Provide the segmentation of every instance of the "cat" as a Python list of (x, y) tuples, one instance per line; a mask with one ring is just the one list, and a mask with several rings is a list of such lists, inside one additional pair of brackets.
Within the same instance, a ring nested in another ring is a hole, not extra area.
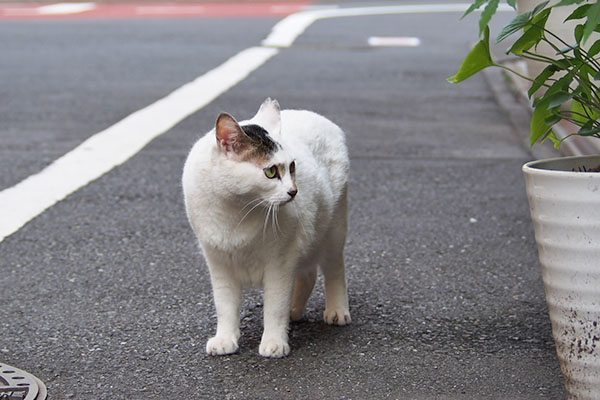
[(347, 190), (349, 162), (344, 133), (336, 124), (313, 112), (302, 110), (280, 110), (278, 102), (267, 98), (251, 120), (238, 122), (228, 113), (220, 113), (213, 129), (195, 143), (185, 163), (182, 180), (185, 204), (189, 222), (196, 235), (209, 269), (217, 315), (216, 335), (207, 341), (206, 352), (211, 355), (231, 354), (238, 350), (241, 300), (243, 288), (248, 286), (263, 287), (264, 323), (259, 352), (261, 356), (276, 358), (287, 356), (291, 350), (288, 341), (289, 320), (301, 320), (316, 280), (318, 265), (324, 275), (326, 304), (323, 316), (326, 324), (345, 325), (351, 322), (343, 254), (347, 230)]

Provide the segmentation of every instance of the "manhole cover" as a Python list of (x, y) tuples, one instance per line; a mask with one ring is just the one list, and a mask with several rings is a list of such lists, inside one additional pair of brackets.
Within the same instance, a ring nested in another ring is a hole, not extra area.
[(47, 393), (45, 385), (36, 377), (24, 371), (8, 365), (0, 363), (0, 400), (45, 400)]

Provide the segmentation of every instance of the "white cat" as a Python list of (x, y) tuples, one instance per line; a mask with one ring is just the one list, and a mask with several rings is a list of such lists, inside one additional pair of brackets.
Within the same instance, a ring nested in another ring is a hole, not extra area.
[(209, 267), (218, 321), (216, 335), (207, 342), (206, 351), (213, 356), (237, 352), (240, 334), (239, 323), (242, 291), (245, 286), (262, 286), (264, 290), (264, 329), (258, 353), (266, 357), (282, 357), (289, 354), (288, 335), (289, 319), (297, 320), (302, 317), (309, 297), (315, 284), (318, 265), (324, 274), (326, 296), (325, 323), (345, 326), (350, 320), (343, 254), (347, 228), (347, 184), (349, 163), (343, 131), (332, 122), (314, 112), (294, 110), (280, 111), (278, 102), (267, 98), (253, 118), (239, 123), (229, 114), (219, 114), (215, 127), (194, 145), (185, 163), (182, 180), (187, 214)]

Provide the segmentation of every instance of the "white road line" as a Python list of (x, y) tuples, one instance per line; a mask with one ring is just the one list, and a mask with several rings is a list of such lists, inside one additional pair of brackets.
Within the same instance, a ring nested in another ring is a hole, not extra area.
[(0, 242), (47, 209), (70, 194), (128, 160), (152, 140), (212, 101), (238, 83), (276, 54), (279, 50), (268, 48), (254, 47), (245, 50), (232, 57), (223, 64), (181, 87), (165, 97), (127, 117), (109, 128), (94, 135), (38, 173), (30, 176), (16, 185), (0, 192)]
[[(429, 4), (413, 5), (381, 6), (348, 8), (320, 9), (305, 11), (291, 15), (277, 23), (273, 28), (270, 35), (261, 43), (264, 46), (283, 48), (290, 47), (297, 38), (314, 22), (321, 19), (361, 16), (387, 15), (400, 14), (429, 13), (464, 12), (470, 5), (470, 3), (455, 3), (453, 4)], [(514, 11), (511, 7), (506, 4), (500, 4), (498, 10), (501, 11)]]
[(87, 11), (92, 10), (96, 8), (96, 3), (57, 3), (39, 7), (36, 10), (37, 14), (44, 15), (61, 15), (81, 13)]
[(375, 37), (368, 37), (368, 44), (373, 47), (416, 47), (420, 46), (421, 42), (420, 38), (414, 37)]
[[(276, 47), (289, 47), (306, 28), (318, 19), (357, 16), (418, 13), (463, 12), (470, 4), (455, 4), (413, 5), (382, 7), (337, 8), (315, 9), (290, 15), (275, 25), (269, 35), (262, 43), (264, 47), (253, 47), (240, 52), (221, 65), (143, 109), (139, 110), (112, 126), (94, 135), (38, 173), (30, 176), (14, 186), (0, 192), (0, 242), (17, 231), (28, 222), (62, 199), (126, 161), (138, 152), (153, 139), (170, 129), (180, 121), (202, 108), (245, 78), (279, 52)], [(75, 12), (79, 11), (59, 3), (45, 12)], [(95, 3), (82, 3), (89, 7)]]

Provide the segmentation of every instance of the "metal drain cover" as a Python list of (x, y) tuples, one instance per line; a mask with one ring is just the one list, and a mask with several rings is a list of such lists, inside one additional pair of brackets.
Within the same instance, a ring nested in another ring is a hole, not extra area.
[(0, 363), (0, 400), (42, 400), (46, 399), (47, 393), (45, 385), (36, 377), (24, 371), (8, 365)]

